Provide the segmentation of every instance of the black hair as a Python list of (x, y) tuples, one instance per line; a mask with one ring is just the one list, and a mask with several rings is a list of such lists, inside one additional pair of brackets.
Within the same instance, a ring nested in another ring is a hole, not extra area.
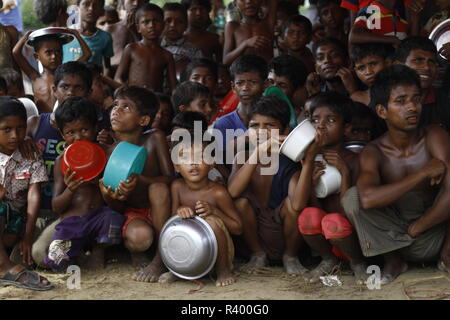
[(279, 1), (277, 5), (277, 12), (282, 12), (286, 14), (290, 17), (296, 15), (298, 15), (299, 11), (298, 9), (298, 5), (291, 1), (281, 0), (283, 1)]
[(181, 78), (182, 81), (188, 81), (192, 73), (195, 68), (204, 67), (209, 69), (212, 73), (216, 81), (218, 78), (218, 64), (214, 61), (210, 59), (206, 58), (196, 58), (192, 60), (191, 60), (182, 73)]
[(22, 102), (19, 100), (15, 98), (8, 96), (1, 96), (0, 99), (0, 121), (2, 121), (5, 117), (12, 116), (17, 116), (19, 117), (26, 122), (27, 120), (27, 116), (26, 109)]
[(355, 44), (351, 46), (350, 53), (350, 57), (353, 63), (356, 63), (369, 56), (376, 56), (380, 57), (384, 59), (388, 58), (390, 50), (389, 46), (381, 43), (364, 43), (362, 44)]
[(401, 41), (397, 49), (396, 54), (396, 60), (402, 63), (404, 63), (412, 50), (418, 50), (416, 49), (427, 51), (437, 55), (437, 50), (436, 46), (433, 41), (425, 37), (417, 36), (411, 36)]
[(33, 8), (37, 18), (44, 24), (47, 25), (57, 21), (58, 17), (61, 13), (66, 11), (68, 6), (66, 0), (35, 0)]
[[(100, 6), (102, 9), (105, 5), (105, 0), (100, 0)], [(77, 6), (79, 6), (82, 0), (77, 0)]]
[(45, 43), (49, 41), (56, 41), (60, 43), (61, 49), (65, 42), (59, 35), (55, 34), (48, 34), (50, 35), (45, 35), (38, 37), (32, 41), (32, 48), (33, 46), (35, 52), (37, 52), (44, 44)]
[(105, 15), (107, 13), (111, 13), (117, 17), (118, 20), (119, 18), (118, 13), (116, 9), (113, 7), (108, 5), (104, 7), (104, 11)]
[(381, 105), (387, 108), (392, 89), (400, 85), (409, 86), (413, 85), (420, 89), (421, 89), (421, 84), (419, 76), (416, 71), (405, 65), (397, 64), (385, 68), (378, 73), (375, 77), (373, 84), (370, 89), (371, 102), (370, 106), (373, 111), (377, 105)]
[(86, 62), (86, 67), (88, 68), (92, 75), (92, 77), (96, 77), (98, 75), (102, 74), (103, 71), (101, 66), (98, 64), (92, 62), (88, 62), (87, 64)]
[(87, 121), (94, 126), (97, 124), (98, 118), (96, 106), (92, 102), (86, 98), (82, 97), (69, 97), (62, 102), (58, 107), (55, 112), (55, 120), (58, 127), (60, 131), (63, 131), (65, 125), (72, 122), (83, 119)]
[(0, 77), (0, 91), (3, 91), (3, 94), (6, 95), (7, 95), (8, 91), (8, 86), (6, 81), (1, 75)]
[(332, 111), (339, 115), (343, 118), (344, 123), (350, 123), (352, 118), (353, 102), (351, 99), (344, 95), (334, 91), (318, 93), (311, 101), (310, 112), (311, 117), (313, 116), (314, 112), (317, 108), (323, 107), (327, 107)]
[(198, 4), (198, 5), (206, 8), (208, 12), (210, 12), (212, 8), (211, 1), (209, 0), (181, 0), (181, 4), (187, 9), (185, 10), (189, 10), (189, 9), (194, 3)]
[(183, 128), (189, 130), (189, 131), (194, 130), (194, 125), (195, 121), (200, 121), (202, 126), (202, 133), (203, 133), (207, 130), (208, 126), (208, 122), (204, 114), (200, 113), (201, 112), (189, 111), (185, 111), (179, 113), (173, 118), (171, 123), (172, 127), (178, 127)]
[(210, 91), (208, 87), (200, 83), (189, 81), (185, 81), (178, 85), (173, 92), (171, 100), (176, 114), (180, 112), (179, 107), (182, 105), (189, 106), (193, 100), (199, 97), (209, 97)]
[[(158, 92), (155, 93), (155, 94), (159, 102), (159, 104), (167, 104), (169, 107), (171, 113), (171, 117), (173, 117), (174, 112), (172, 103), (170, 95)], [(159, 111), (159, 108), (158, 109)]]
[(164, 4), (163, 8), (162, 8), (164, 12), (167, 11), (171, 11), (180, 12), (183, 16), (185, 19), (186, 22), (188, 18), (187, 13), (187, 9), (182, 4), (174, 2), (169, 2)]
[(138, 9), (137, 10), (135, 16), (135, 22), (138, 23), (141, 16), (144, 12), (155, 12), (160, 15), (161, 19), (164, 20), (164, 11), (158, 5), (150, 3), (146, 3)]
[(287, 28), (291, 25), (302, 25), (306, 28), (305, 32), (310, 35), (312, 34), (313, 28), (311, 21), (306, 17), (302, 15), (296, 15), (289, 17), (284, 23), (282, 29), (282, 33), (283, 37)]
[(359, 102), (354, 101), (351, 110), (351, 123), (359, 123), (363, 121), (368, 120), (373, 121), (374, 125), (375, 124), (377, 117), (373, 110), (364, 104)]
[(305, 84), (308, 73), (304, 64), (302, 61), (292, 56), (284, 54), (272, 59), (269, 65), (269, 69), (274, 71), (275, 75), (279, 76), (283, 76), (287, 78), (296, 89), (303, 86)]
[(78, 61), (71, 61), (62, 64), (57, 67), (55, 71), (54, 80), (54, 86), (58, 86), (59, 82), (67, 75), (76, 75), (80, 77), (85, 83), (88, 90), (90, 90), (92, 86), (93, 76), (86, 64)]
[(159, 101), (157, 97), (154, 92), (149, 89), (137, 86), (122, 86), (115, 91), (114, 95), (114, 99), (126, 98), (134, 102), (141, 116), (149, 115), (151, 119), (149, 126), (150, 126), (154, 119), (156, 114), (159, 109)]
[(256, 114), (262, 115), (270, 117), (279, 121), (283, 129), (287, 128), (289, 124), (290, 120), (290, 110), (289, 106), (287, 102), (275, 96), (270, 95), (268, 96), (263, 96), (254, 104), (250, 113), (249, 118), (250, 119)]
[(257, 72), (262, 80), (263, 81), (267, 80), (268, 72), (268, 66), (266, 61), (261, 57), (256, 55), (252, 55), (242, 55), (234, 60), (230, 67), (230, 75), (232, 80), (234, 81), (236, 75), (248, 72)]
[(317, 4), (317, 13), (320, 15), (322, 9), (332, 3), (334, 3), (338, 5), (340, 8), (340, 1), (338, 0), (319, 0)]
[(312, 49), (314, 57), (316, 58), (317, 52), (318, 49), (322, 46), (331, 44), (338, 48), (340, 50), (344, 57), (348, 57), (348, 52), (345, 44), (341, 41), (337, 39), (331, 37), (327, 37), (313, 44), (313, 48)]
[(14, 84), (22, 85), (22, 78), (20, 73), (16, 70), (12, 68), (4, 68), (0, 69), (0, 77), (4, 79), (5, 80), (8, 87)]

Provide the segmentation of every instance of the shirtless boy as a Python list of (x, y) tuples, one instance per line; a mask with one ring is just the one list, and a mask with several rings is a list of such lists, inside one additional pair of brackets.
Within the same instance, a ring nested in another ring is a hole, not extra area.
[[(34, 53), (35, 58), (40, 61), (43, 67), (43, 73), (41, 74), (34, 68), (30, 64), (22, 54), (22, 49), (27, 42), (32, 31), (28, 31), (19, 41), (13, 49), (13, 56), (19, 66), (31, 80), (33, 92), (36, 104), (40, 113), (52, 112), (56, 100), (53, 94), (52, 89), (54, 78), (54, 74), (57, 67), (62, 64), (62, 46), (67, 42), (59, 35), (51, 35), (39, 37), (33, 41)], [(67, 33), (73, 34), (80, 44), (83, 54), (77, 61), (86, 62), (91, 56), (91, 51), (85, 41), (82, 39), (77, 30), (67, 29)]]
[(137, 10), (136, 17), (136, 21), (138, 32), (142, 35), (143, 39), (139, 42), (131, 43), (125, 47), (118, 69), (115, 76), (115, 80), (124, 84), (140, 86), (146, 88), (159, 92), (163, 92), (164, 74), (167, 73), (170, 91), (174, 90), (176, 83), (175, 63), (171, 53), (160, 46), (160, 37), (164, 28), (164, 14), (162, 10), (159, 6), (148, 3)]
[(228, 66), (238, 57), (244, 54), (254, 54), (259, 55), (265, 59), (267, 63), (273, 58), (273, 45), (274, 29), (276, 17), (276, 0), (268, 0), (268, 16), (264, 19), (259, 19), (259, 10), (262, 4), (262, 0), (235, 0), (234, 4), (237, 8), (243, 17), (241, 21), (230, 21), (225, 28), (225, 36), (223, 56), (223, 63)]
[(419, 126), (422, 108), (420, 82), (419, 76), (407, 66), (395, 65), (382, 70), (377, 76), (371, 90), (371, 97), (375, 101), (377, 115), (385, 121), (388, 129), (387, 133), (367, 145), (360, 156), (360, 173), (356, 187), (349, 190), (342, 201), (347, 215), (357, 230), (363, 254), (369, 256), (383, 255), (385, 261), (381, 280), (382, 284), (391, 282), (407, 269), (407, 261), (420, 262), (438, 260), (438, 268), (448, 272), (450, 268), (450, 230), (449, 226), (450, 184), (450, 175), (448, 171), (450, 164), (450, 138), (443, 129), (435, 125), (425, 127)]
[[(173, 165), (171, 161), (165, 134), (159, 129), (145, 134), (142, 133), (149, 128), (159, 108), (159, 102), (154, 93), (147, 89), (134, 86), (120, 88), (115, 94), (113, 107), (111, 111), (111, 125), (117, 141), (107, 151), (108, 158), (119, 142), (124, 141), (146, 147), (147, 151), (147, 160), (142, 174), (129, 177), (126, 182), (121, 182), (116, 190), (102, 186), (102, 194), (110, 207), (120, 212), (124, 212), (127, 219), (122, 229), (122, 234), (125, 246), (131, 253), (134, 264), (143, 266), (147, 261), (145, 252), (154, 242), (157, 248), (157, 240), (164, 224), (170, 215), (170, 193), (168, 185), (173, 181), (174, 173)], [(133, 276), (134, 281), (156, 282), (161, 274), (166, 270), (159, 255), (159, 251), (157, 250), (151, 263)]]

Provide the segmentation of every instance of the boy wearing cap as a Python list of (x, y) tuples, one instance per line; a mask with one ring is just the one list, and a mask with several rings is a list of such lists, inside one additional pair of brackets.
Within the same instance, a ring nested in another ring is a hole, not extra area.
[[(54, 80), (54, 73), (57, 67), (62, 64), (62, 46), (73, 39), (73, 35), (78, 40), (81, 45), (83, 54), (77, 61), (85, 62), (91, 57), (91, 51), (87, 45), (76, 30), (66, 29), (66, 33), (45, 34), (30, 40), (29, 38), (32, 31), (29, 31), (18, 41), (13, 50), (13, 56), (18, 65), (30, 79), (32, 83), (32, 87), (36, 105), (40, 113), (48, 112), (52, 112), (56, 100), (52, 91), (52, 87)], [(41, 75), (37, 70), (33, 68), (23, 55), (22, 50), (27, 42), (34, 47), (34, 55), (36, 59), (40, 61), (43, 67), (43, 72)]]

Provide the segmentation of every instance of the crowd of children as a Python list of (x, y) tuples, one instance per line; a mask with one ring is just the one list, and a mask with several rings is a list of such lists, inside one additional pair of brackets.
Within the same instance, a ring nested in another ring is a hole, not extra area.
[[(213, 269), (218, 287), (235, 283), (234, 262), (245, 260), (240, 271), (253, 273), (269, 265), (282, 265), (287, 274), (300, 276), (312, 284), (341, 265), (350, 267), (358, 284), (366, 283), (368, 264), (382, 264), (382, 284), (391, 282), (408, 269), (408, 262), (433, 262), (443, 272), (450, 272), (450, 130), (448, 45), (439, 50), (427, 37), (436, 25), (449, 17), (450, 1), (398, 0), (311, 0), (309, 9), (300, 14), (300, 0), (233, 0), (226, 8), (211, 0), (185, 0), (157, 5), (145, 0), (119, 0), (116, 8), (102, 0), (36, 0), (35, 13), (45, 26), (66, 28), (30, 39), (31, 30), (20, 36), (15, 27), (0, 25), (0, 284), (36, 290), (50, 290), (54, 285), (32, 269), (38, 267), (63, 272), (73, 263), (92, 270), (105, 267), (105, 250), (112, 245), (128, 250), (136, 272), (130, 276), (136, 281), (165, 283), (179, 279), (164, 265), (157, 241), (168, 218), (177, 215), (184, 219), (201, 216), (211, 227), (217, 239), (218, 255)], [(67, 147), (80, 140), (99, 144), (108, 159), (121, 141), (145, 147), (148, 156), (142, 173), (131, 175), (114, 190), (104, 183), (101, 175), (85, 182), (72, 171), (61, 172), (61, 159)], [(298, 163), (279, 152), (280, 146), (293, 128), (306, 119), (317, 132)], [(337, 192), (322, 198), (314, 192), (328, 165), (335, 168), (342, 179)], [(77, 18), (68, 20), (67, 6), (78, 6)], [(215, 161), (208, 161), (204, 155), (213, 145)], [(26, 46), (34, 48), (34, 57), (26, 56)], [(22, 79), (32, 82), (27, 95)], [(224, 27), (222, 22), (227, 10), (232, 10)]]

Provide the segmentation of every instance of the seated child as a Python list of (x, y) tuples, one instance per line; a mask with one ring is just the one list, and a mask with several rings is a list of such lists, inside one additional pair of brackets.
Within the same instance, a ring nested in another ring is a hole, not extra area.
[(255, 0), (248, 4), (242, 0), (236, 0), (234, 3), (243, 18), (239, 21), (231, 21), (226, 24), (225, 31), (223, 58), (223, 63), (228, 66), (237, 58), (245, 54), (252, 54), (260, 56), (268, 63), (273, 58), (273, 42), (277, 2), (276, 0), (268, 0), (268, 14), (266, 18), (261, 19), (258, 14), (263, 0)]
[[(63, 54), (62, 56), (63, 45), (67, 42), (58, 35), (53, 34), (39, 37), (33, 41), (34, 53), (35, 58), (40, 61), (43, 67), (43, 72), (42, 74), (32, 66), (23, 55), (22, 51), (29, 38), (32, 31), (28, 31), (17, 43), (13, 50), (14, 59), (26, 75), (30, 78), (35, 99), (36, 104), (40, 113), (45, 113), (52, 112), (55, 101), (55, 98), (52, 92), (52, 87), (54, 80), (55, 69), (62, 64)], [(79, 57), (78, 61), (84, 62), (88, 60), (91, 55), (90, 49), (80, 36), (77, 30), (67, 29), (67, 33), (72, 34), (78, 40), (82, 47), (82, 51), (83, 55)]]
[(309, 19), (304, 16), (300, 15), (295, 15), (286, 20), (285, 24), (283, 25), (282, 34), (283, 42), (286, 47), (288, 54), (302, 61), (307, 69), (307, 73), (313, 72), (314, 70), (315, 59), (311, 51), (307, 46), (311, 41), (312, 37), (312, 25)]
[(387, 46), (380, 43), (368, 43), (364, 44), (353, 44), (350, 51), (350, 57), (354, 66), (355, 73), (359, 79), (367, 88), (366, 90), (356, 91), (351, 94), (351, 100), (362, 103), (368, 106), (370, 102), (370, 87), (372, 84), (377, 73), (381, 71), (385, 67), (390, 64), (388, 60), (387, 61), (389, 51)]
[[(350, 121), (352, 101), (348, 98), (337, 93), (330, 92), (317, 95), (311, 103), (310, 115), (311, 121), (316, 130), (316, 138), (306, 151), (305, 158), (302, 162), (302, 168), (299, 180), (299, 198), (295, 200), (300, 203), (302, 208), (298, 218), (298, 229), (306, 243), (321, 256), (322, 260), (317, 267), (305, 275), (305, 280), (311, 283), (320, 281), (320, 277), (331, 273), (339, 262), (339, 258), (350, 260), (350, 266), (354, 272), (357, 284), (364, 284), (367, 278), (365, 261), (358, 243), (358, 239), (352, 226), (345, 216), (340, 201), (344, 194), (355, 182), (358, 172), (358, 155), (344, 148), (344, 132)], [(341, 182), (339, 194), (328, 195), (324, 198), (317, 198), (314, 192), (314, 188), (324, 173), (325, 165), (322, 160), (335, 167), (341, 175)], [(324, 157), (319, 162), (316, 157), (320, 153)]]
[[(53, 211), (60, 215), (60, 222), (55, 226), (56, 231), (50, 244), (44, 263), (56, 272), (65, 272), (69, 265), (75, 264), (82, 251), (88, 249), (92, 250), (87, 266), (92, 269), (104, 267), (105, 263), (104, 250), (107, 245), (117, 244), (121, 242), (121, 229), (126, 217), (106, 206), (99, 188), (98, 177), (85, 182), (82, 177), (76, 178), (76, 172), (69, 169), (63, 175), (61, 168), (62, 154), (56, 159), (53, 172), (54, 178), (54, 184), (52, 200)], [(84, 141), (95, 142), (97, 134), (97, 110), (94, 104), (85, 98), (81, 97), (69, 97), (58, 108), (55, 113), (55, 121), (65, 141), (66, 147), (77, 141)]]
[(163, 131), (167, 136), (170, 132), (170, 129), (172, 120), (174, 116), (174, 109), (171, 100), (171, 96), (161, 93), (155, 93), (159, 101), (159, 108), (154, 120), (151, 126), (152, 129), (159, 129)]
[(203, 56), (207, 58), (212, 59), (217, 62), (222, 62), (223, 49), (219, 39), (219, 35), (216, 34), (207, 30), (211, 22), (209, 15), (211, 11), (212, 7), (210, 0), (182, 0), (181, 3), (187, 10), (188, 23), (188, 27), (185, 33), (185, 39), (201, 50)]
[[(154, 4), (147, 3), (138, 9), (136, 13), (136, 24), (139, 32), (143, 38), (141, 41), (128, 44), (125, 48), (117, 71), (115, 75), (115, 80), (123, 84), (140, 86), (154, 90), (158, 92), (163, 92), (164, 75), (166, 72), (170, 86), (170, 91), (174, 90), (177, 82), (175, 71), (175, 63), (172, 54), (168, 51), (162, 48), (160, 44), (160, 36), (164, 28), (164, 14), (161, 8)], [(152, 27), (147, 27), (150, 22)]]
[(358, 102), (354, 102), (352, 108), (351, 112), (352, 114), (351, 118), (350, 125), (345, 128), (345, 135), (344, 133), (345, 142), (356, 142), (367, 143), (371, 141), (375, 137), (376, 133), (376, 116), (374, 112), (364, 104)]
[(450, 184), (450, 175), (448, 169), (450, 165), (449, 136), (443, 129), (436, 125), (424, 126), (420, 125), (421, 109), (421, 88), (419, 76), (410, 68), (400, 65), (396, 65), (385, 68), (377, 75), (370, 93), (376, 106), (376, 114), (386, 122), (388, 132), (367, 145), (360, 156), (361, 173), (358, 178), (356, 187), (349, 190), (342, 201), (346, 214), (356, 229), (364, 256), (368, 257), (382, 255), (385, 260), (381, 277), (381, 284), (385, 284), (393, 281), (408, 268), (407, 261), (421, 262), (437, 261), (439, 270), (450, 272), (450, 230), (449, 226)]
[(31, 248), (33, 239), (33, 234), (39, 208), (40, 196), (40, 184), (48, 179), (42, 159), (32, 160), (24, 159), (18, 149), (19, 143), (24, 140), (26, 133), (26, 111), (21, 101), (8, 97), (0, 97), (0, 161), (1, 171), (0, 204), (0, 285), (11, 285), (23, 288), (43, 291), (51, 289), (53, 285), (46, 279), (20, 265), (16, 265), (9, 259), (5, 249), (10, 248), (19, 243), (23, 263), (26, 267), (32, 264)]
[[(234, 247), (230, 234), (237, 235), (242, 234), (242, 226), (241, 219), (226, 188), (208, 179), (208, 175), (213, 165), (205, 161), (203, 152), (207, 146), (207, 142), (197, 141), (191, 137), (191, 143), (179, 142), (178, 157), (178, 161), (174, 161), (176, 170), (181, 174), (182, 178), (174, 181), (171, 186), (172, 208), (173, 215), (177, 215), (184, 219), (198, 216), (205, 219), (213, 230), (217, 240), (218, 250), (218, 254), (214, 269), (217, 277), (216, 286), (226, 286), (235, 282), (232, 272), (233, 267)], [(169, 272), (160, 277), (160, 282), (169, 282), (175, 280), (175, 275)], [(196, 153), (200, 151), (200, 163), (196, 162)]]
[(111, 111), (111, 123), (116, 142), (106, 150), (108, 158), (119, 142), (124, 141), (146, 147), (147, 151), (147, 159), (142, 174), (129, 177), (126, 181), (121, 182), (115, 191), (101, 184), (101, 188), (104, 199), (111, 208), (124, 213), (127, 219), (122, 229), (122, 235), (125, 247), (130, 251), (135, 266), (144, 268), (132, 276), (135, 281), (153, 282), (158, 281), (160, 275), (166, 270), (163, 264), (158, 249), (151, 263), (147, 265), (148, 259), (145, 253), (154, 242), (156, 249), (159, 235), (164, 224), (170, 216), (170, 192), (168, 186), (174, 178), (174, 171), (165, 135), (162, 131), (156, 130), (143, 134), (151, 125), (158, 110), (159, 102), (154, 93), (148, 89), (134, 86), (120, 88), (115, 92), (113, 107)]
[(208, 121), (209, 121), (212, 115), (212, 110), (210, 102), (210, 92), (208, 88), (204, 85), (200, 83), (196, 82), (189, 81), (185, 81), (177, 86), (173, 93), (171, 98), (174, 109), (176, 114), (180, 112), (187, 111), (196, 111), (204, 114)]
[[(236, 155), (228, 182), (228, 190), (235, 201), (236, 206), (241, 215), (244, 241), (252, 253), (250, 260), (242, 269), (247, 272), (252, 272), (268, 264), (268, 260), (282, 261), (286, 272), (290, 274), (300, 274), (306, 271), (299, 261), (298, 256), (301, 242), (301, 238), (296, 226), (298, 211), (302, 208), (298, 206), (299, 172), (300, 166), (284, 156), (278, 153), (279, 145), (287, 132), (290, 116), (289, 106), (286, 102), (274, 96), (264, 96), (256, 103), (249, 117), (249, 143), (254, 146), (254, 150), (250, 149), (250, 155), (245, 159), (247, 151), (241, 151)], [(267, 160), (267, 155), (271, 156)], [(262, 155), (266, 155), (265, 159)]]

